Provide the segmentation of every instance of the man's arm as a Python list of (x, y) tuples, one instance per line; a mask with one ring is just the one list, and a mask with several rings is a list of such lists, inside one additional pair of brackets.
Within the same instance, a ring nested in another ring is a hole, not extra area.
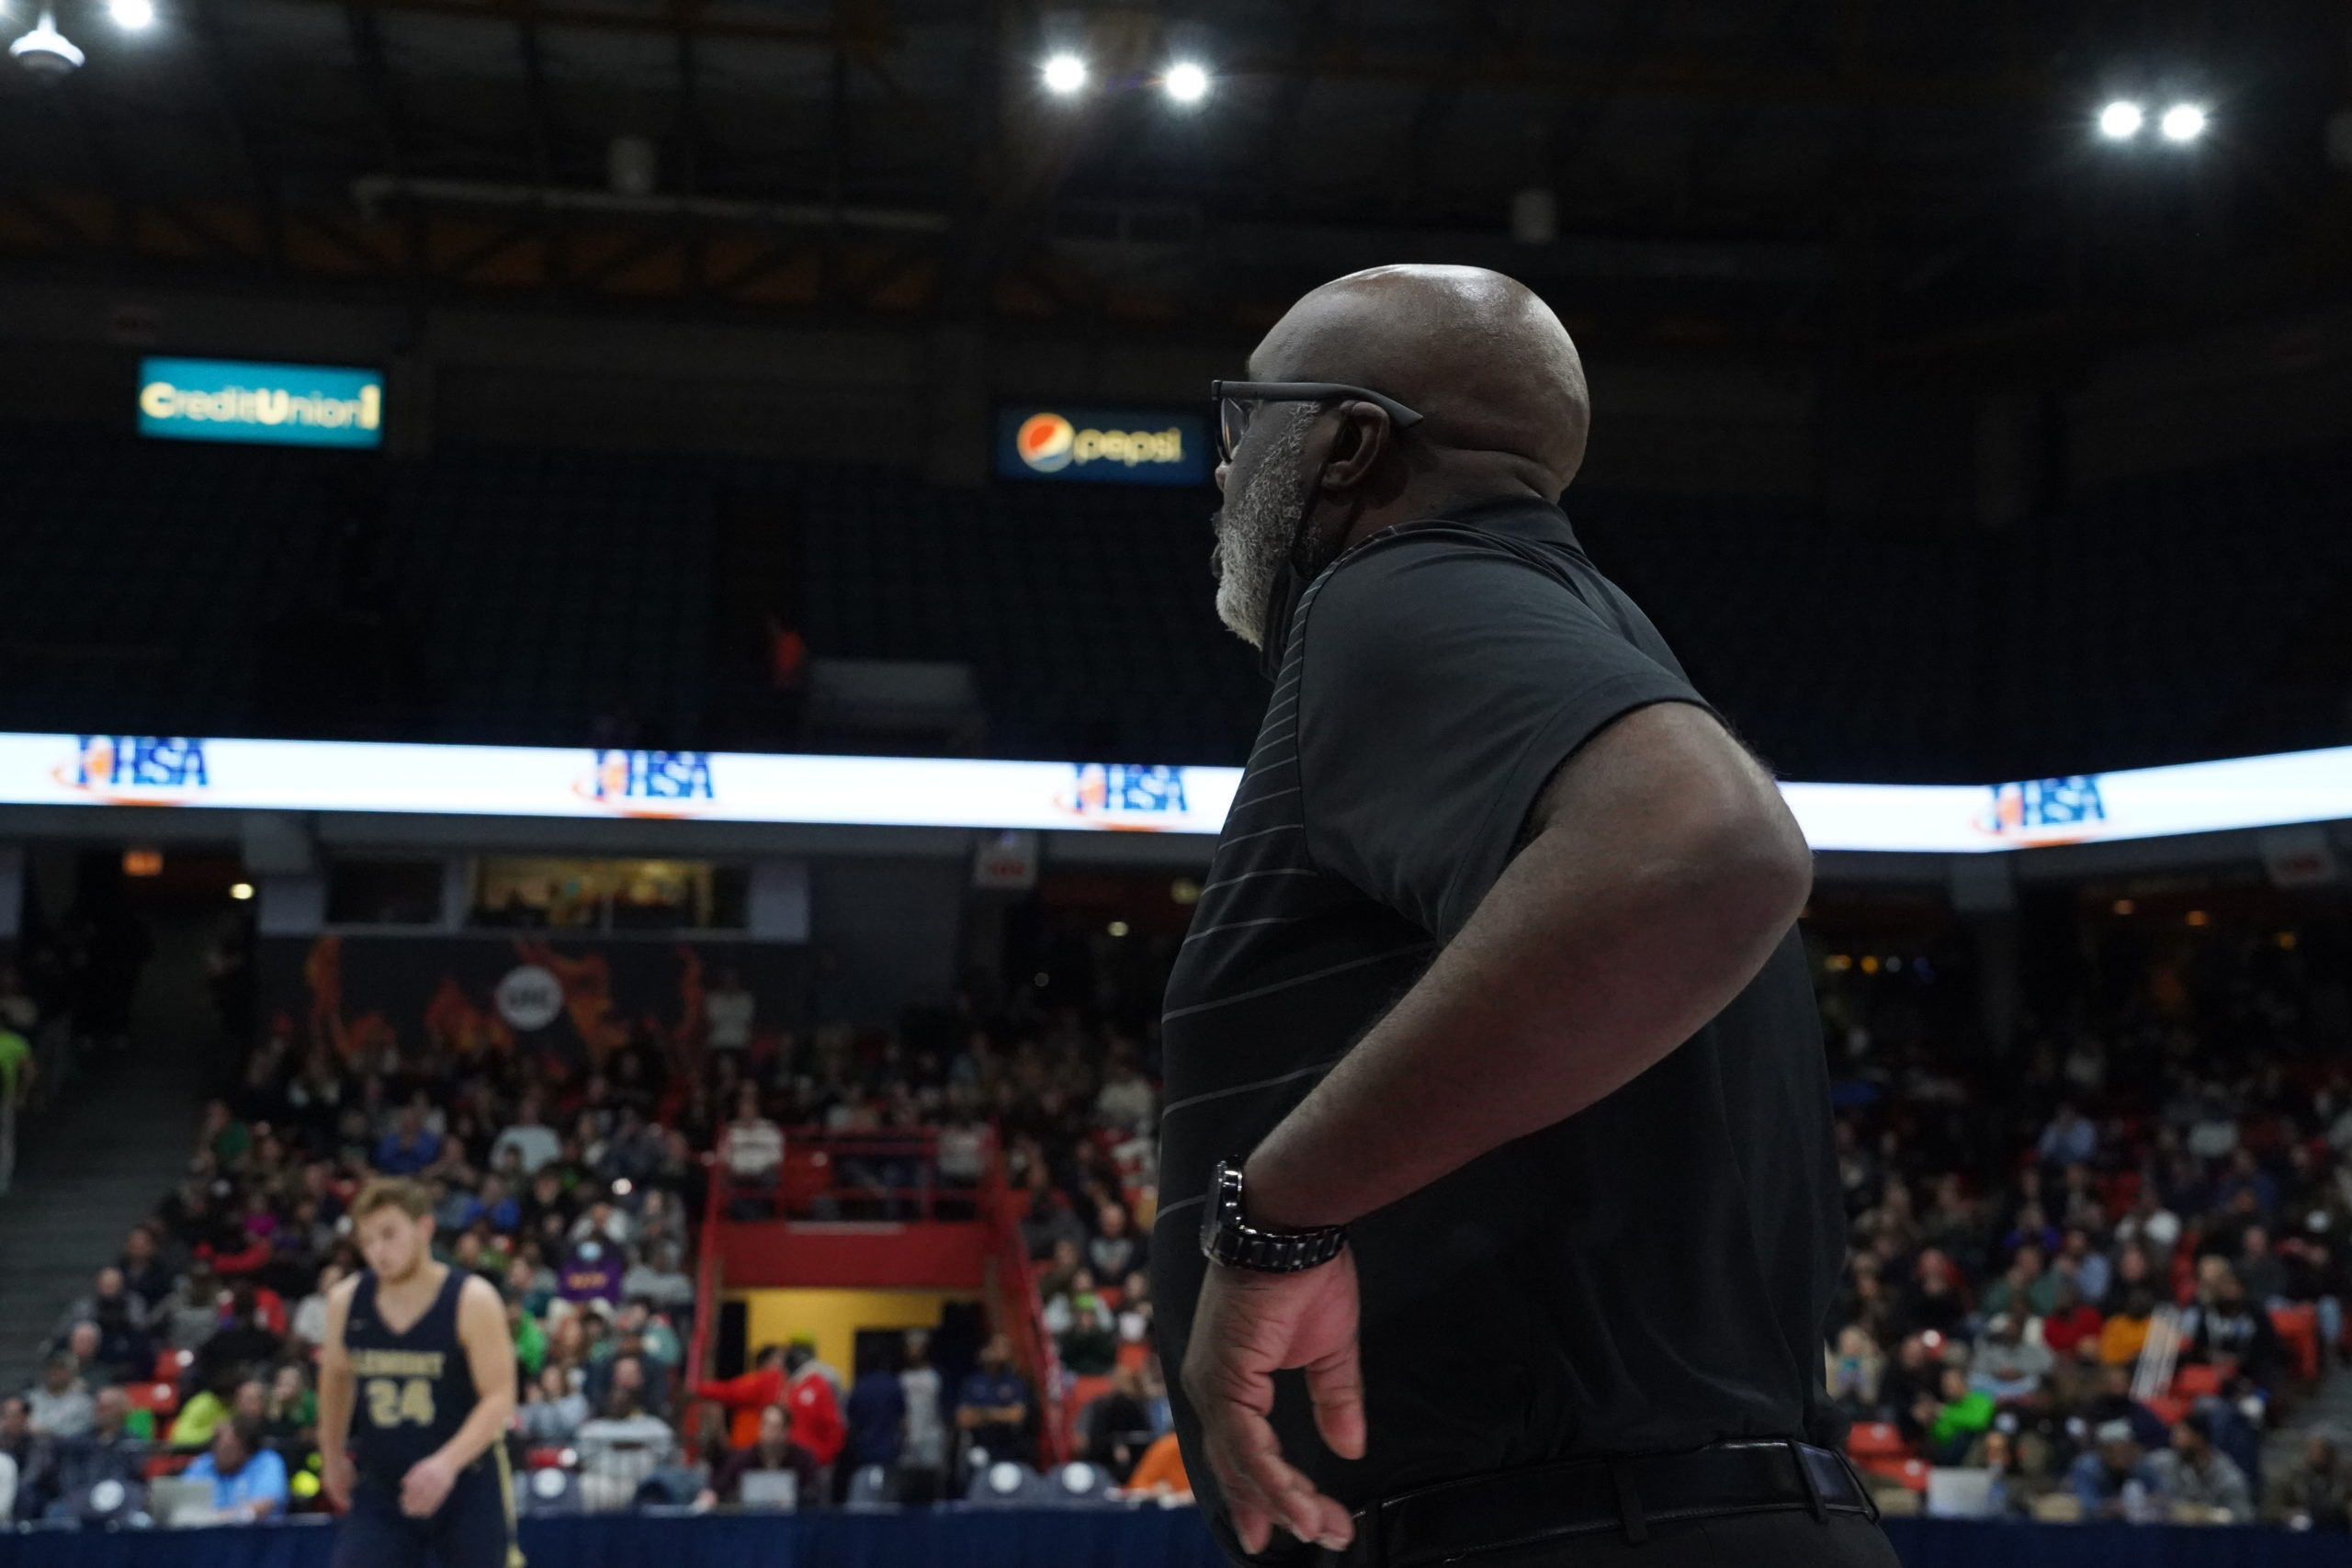
[(358, 1282), (356, 1276), (339, 1282), (328, 1295), (327, 1321), (319, 1358), (317, 1424), (324, 1490), (338, 1508), (348, 1508), (354, 1471), (347, 1451), (349, 1426), (354, 1408), (356, 1382), (345, 1339), (350, 1303)]
[(1285, 1228), (1346, 1223), (1426, 1186), (1494, 1147), (1558, 1122), (1631, 1081), (1706, 1024), (1755, 976), (1800, 913), (1811, 886), (1810, 849), (1770, 777), (1710, 715), (1687, 704), (1661, 703), (1636, 710), (1603, 729), (1559, 768), (1529, 813), (1527, 842), (1423, 977), (1261, 1145), (1246, 1164), (1251, 1221)]
[(457, 1326), (477, 1392), (477, 1403), (461, 1427), (441, 1449), (411, 1469), (402, 1484), (402, 1510), (415, 1517), (437, 1512), (461, 1470), (503, 1437), (514, 1416), (516, 1383), (514, 1356), (503, 1305), (494, 1288), (480, 1278), (469, 1278), (461, 1287)]

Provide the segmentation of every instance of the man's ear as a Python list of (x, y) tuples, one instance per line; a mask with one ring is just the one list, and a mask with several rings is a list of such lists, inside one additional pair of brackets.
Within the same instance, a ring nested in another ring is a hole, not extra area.
[(1363, 484), (1385, 454), (1393, 434), (1388, 415), (1374, 404), (1350, 400), (1337, 406), (1338, 421), (1329, 440), (1327, 461), (1321, 466), (1319, 488), (1328, 494), (1337, 495), (1356, 490)]

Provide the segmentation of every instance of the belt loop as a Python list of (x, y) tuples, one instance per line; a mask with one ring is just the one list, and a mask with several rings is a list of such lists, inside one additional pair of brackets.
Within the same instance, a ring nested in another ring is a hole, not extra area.
[(1849, 1457), (1841, 1450), (1832, 1450), (1858, 1493), (1870, 1523), (1876, 1526), (1881, 1520), (1881, 1511), (1871, 1488)]
[(1808, 1510), (1816, 1524), (1826, 1523), (1826, 1508), (1818, 1483), (1806, 1464), (1803, 1444), (1792, 1438), (1787, 1441), (1788, 1451), (1794, 1463), (1806, 1496)]
[(1641, 1544), (1648, 1539), (1646, 1517), (1630, 1469), (1618, 1458), (1611, 1456), (1606, 1461), (1617, 1499), (1622, 1525), (1627, 1540), (1633, 1544)]

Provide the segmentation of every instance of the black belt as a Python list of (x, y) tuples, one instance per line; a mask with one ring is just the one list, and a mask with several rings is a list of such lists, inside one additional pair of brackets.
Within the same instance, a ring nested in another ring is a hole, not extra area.
[(1734, 1440), (1695, 1450), (1577, 1460), (1437, 1483), (1384, 1500), (1354, 1515), (1355, 1533), (1350, 1547), (1320, 1560), (1347, 1568), (1413, 1568), (1476, 1552), (1585, 1534), (1620, 1530), (1630, 1542), (1645, 1540), (1652, 1526), (1751, 1513), (1803, 1510), (1823, 1522), (1834, 1513), (1877, 1520), (1879, 1512), (1860, 1477), (1838, 1451), (1790, 1440)]

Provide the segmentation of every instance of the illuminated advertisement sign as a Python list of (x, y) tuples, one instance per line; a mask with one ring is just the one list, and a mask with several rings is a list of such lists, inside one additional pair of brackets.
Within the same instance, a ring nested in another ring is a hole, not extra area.
[(379, 372), (343, 367), (148, 356), (141, 363), (138, 398), (138, 429), (142, 435), (171, 439), (367, 448), (379, 446), (382, 435), (383, 381)]
[(998, 415), (996, 471), (1001, 478), (1193, 486), (1208, 484), (1211, 475), (1204, 416), (1193, 413), (1027, 404), (1001, 407)]
[[(788, 755), (650, 750), (574, 750), (229, 739), (162, 736), (0, 734), (0, 805), (167, 807), (469, 816), (673, 819), (793, 824), (1216, 834), (1241, 781), (1238, 768)], [(2352, 819), (2352, 747), (2115, 773), (1973, 785), (1781, 784), (1784, 796), (1817, 851), (1972, 853)]]

